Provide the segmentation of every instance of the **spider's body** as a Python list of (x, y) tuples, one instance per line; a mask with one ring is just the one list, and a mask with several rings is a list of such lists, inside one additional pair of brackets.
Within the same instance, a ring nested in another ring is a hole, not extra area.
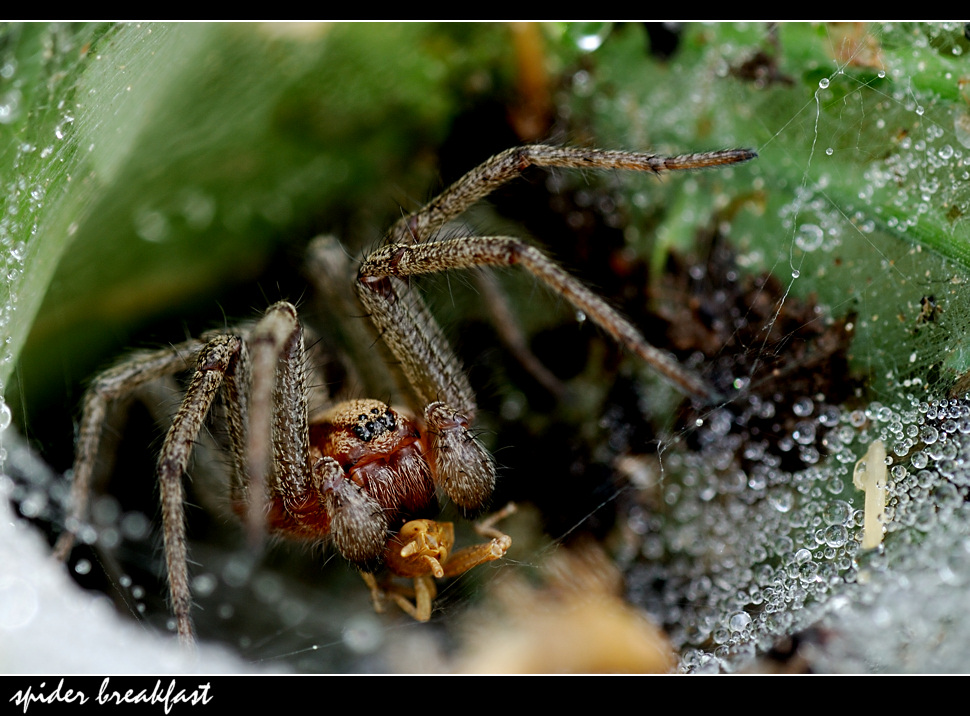
[(319, 448), (321, 457), (330, 456), (340, 464), (349, 479), (372, 495), (393, 524), (401, 517), (421, 516), (436, 504), (435, 484), (426, 458), (427, 448), (421, 428), (415, 419), (376, 400), (359, 400), (344, 403), (325, 415), (323, 420), (311, 424), (311, 456)]
[[(396, 574), (414, 579), (414, 604), (394, 589), (389, 594), (406, 611), (422, 621), (430, 617), (435, 588), (431, 577), (453, 576), (505, 554), (512, 541), (493, 528), (494, 518), (478, 526), (489, 542), (455, 551), (452, 525), (421, 518), (432, 512), (439, 492), (468, 515), (486, 508), (496, 483), (493, 459), (473, 431), (478, 406), (462, 366), (410, 280), (417, 275), (488, 266), (521, 266), (686, 394), (706, 402), (718, 397), (701, 377), (646, 341), (637, 328), (537, 249), (513, 237), (479, 236), (435, 240), (443, 226), (496, 188), (521, 174), (530, 165), (586, 169), (623, 169), (653, 172), (706, 168), (746, 161), (756, 156), (751, 150), (730, 150), (676, 157), (536, 145), (516, 148), (493, 157), (463, 177), (420, 210), (401, 219), (388, 233), (386, 243), (363, 261), (357, 275), (356, 294), (411, 387), (416, 419), (373, 399), (339, 403), (310, 420), (308, 358), (296, 309), (286, 301), (275, 304), (249, 329), (216, 333), (121, 362), (96, 378), (85, 399), (74, 466), (73, 508), (54, 553), (65, 559), (86, 516), (92, 477), (109, 404), (149, 384), (189, 370), (194, 372), (158, 457), (158, 476), (170, 596), (181, 640), (190, 644), (193, 639), (182, 478), (216, 396), (222, 393), (231, 461), (230, 500), (253, 537), (266, 530), (313, 542), (329, 536), (339, 553), (362, 569), (378, 607), (384, 594), (369, 571), (382, 561)], [(328, 240), (316, 240), (310, 246), (311, 275), (322, 295), (333, 295), (334, 275), (326, 275)], [(512, 349), (522, 345), (500, 306), (494, 312)]]
[[(356, 400), (338, 404), (309, 425), (310, 459), (315, 464), (325, 457), (333, 458), (343, 471), (343, 478), (371, 496), (392, 525), (399, 525), (406, 518), (423, 516), (433, 508), (436, 502), (435, 484), (426, 457), (426, 445), (419, 424), (412, 418), (376, 400)], [(273, 494), (267, 521), (268, 529), (296, 539), (323, 539), (331, 533), (329, 514), (316, 493), (312, 492), (287, 502), (287, 495)], [(249, 503), (242, 499), (233, 506), (238, 514), (245, 515)], [(371, 555), (371, 561), (380, 555)]]

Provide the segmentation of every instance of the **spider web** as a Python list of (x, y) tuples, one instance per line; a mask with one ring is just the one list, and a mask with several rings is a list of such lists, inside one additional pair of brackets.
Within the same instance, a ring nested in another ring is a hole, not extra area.
[[(686, 671), (733, 671), (747, 667), (786, 638), (798, 641), (811, 667), (821, 671), (966, 671), (970, 665), (962, 595), (970, 576), (966, 549), (966, 412), (961, 401), (939, 407), (967, 366), (967, 213), (969, 196), (970, 100), (960, 66), (969, 47), (961, 24), (791, 25), (773, 30), (754, 24), (684, 28), (674, 56), (644, 64), (646, 36), (639, 26), (575, 26), (561, 30), (556, 58), (571, 69), (556, 98), (558, 120), (569, 142), (618, 148), (647, 147), (667, 153), (752, 145), (761, 157), (745, 167), (681, 177), (572, 177), (556, 172), (545, 183), (592, 205), (621, 231), (626, 246), (604, 274), (533, 229), (536, 239), (632, 314), (667, 300), (667, 322), (696, 326), (697, 313), (671, 312), (670, 304), (687, 304), (699, 265), (734, 276), (734, 291), (747, 301), (766, 296), (767, 310), (745, 312), (726, 332), (737, 345), (705, 355), (699, 330), (689, 331), (682, 358), (711, 375), (711, 366), (730, 360), (743, 394), (684, 415), (679, 397), (634, 362), (587, 359), (628, 392), (621, 399), (596, 380), (569, 379), (598, 398), (578, 409), (577, 431), (592, 432), (579, 477), (604, 474), (589, 499), (617, 514), (611, 552), (626, 582), (625, 599), (665, 627)], [(304, 574), (312, 560), (284, 548), (260, 567), (239, 551), (193, 543), (200, 608), (234, 635), (226, 639), (245, 660), (266, 669), (449, 671), (459, 662), (439, 638), (483, 619), (499, 634), (564, 601), (547, 559), (576, 533), (601, 529), (596, 509), (566, 514), (563, 542), (522, 526), (507, 562), (473, 572), (445, 588), (436, 605), (440, 616), (430, 627), (374, 615), (354, 574), (329, 564), (327, 579)], [(890, 454), (889, 517), (884, 544), (871, 552), (860, 548), (862, 496), (852, 486), (852, 467), (874, 440), (883, 440)], [(16, 272), (29, 268), (31, 221), (43, 202), (29, 190), (64, 176), (23, 171), (7, 196), (19, 196), (20, 224), (0, 224), (8, 253), (7, 326), (26, 293)], [(514, 465), (516, 441), (501, 426), (528, 412), (530, 389), (493, 384), (494, 416), (484, 418), (502, 464)], [(532, 280), (509, 276), (505, 285), (529, 336), (542, 335), (558, 302), (539, 295)], [(466, 286), (438, 278), (423, 290), (448, 297), (435, 306), (467, 352), (475, 342), (461, 331), (469, 310), (459, 296)], [(29, 582), (18, 577), (5, 588), (20, 608), (7, 630), (35, 629), (44, 611), (31, 606)], [(532, 595), (534, 613), (505, 606), (469, 607), (467, 595), (499, 593), (510, 586)], [(651, 295), (630, 301), (616, 267), (649, 267)], [(798, 352), (798, 344), (835, 343), (825, 357), (846, 361), (843, 374)], [(43, 489), (16, 495), (23, 514), (44, 512), (37, 495), (54, 488), (42, 480)], [(563, 649), (583, 652), (589, 635), (562, 630), (575, 640)], [(599, 341), (569, 319), (572, 342)], [(156, 624), (165, 622), (165, 605), (149, 606)], [(600, 612), (625, 609), (605, 595)], [(766, 273), (774, 277), (775, 290), (755, 282)], [(54, 158), (70, 159), (70, 152), (55, 144)], [(475, 640), (465, 638), (459, 652), (472, 653)], [(785, 376), (772, 385), (765, 366)], [(712, 246), (730, 248), (714, 263)], [(17, 108), (8, 89), (3, 106)], [(501, 481), (518, 479), (510, 466)]]

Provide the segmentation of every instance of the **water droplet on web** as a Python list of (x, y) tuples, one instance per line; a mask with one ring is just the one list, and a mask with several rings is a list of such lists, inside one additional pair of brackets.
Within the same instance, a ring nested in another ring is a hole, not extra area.
[(18, 120), (21, 114), (21, 93), (19, 89), (15, 89), (7, 92), (0, 96), (0, 124), (10, 124)]
[(811, 398), (807, 397), (798, 398), (793, 405), (793, 411), (797, 417), (805, 417), (811, 414), (814, 408), (814, 404)]
[(752, 621), (750, 615), (746, 612), (740, 611), (742, 612), (737, 612), (730, 617), (729, 622), (729, 629), (734, 632), (739, 632), (749, 627)]
[(970, 115), (964, 111), (956, 112), (954, 119), (954, 135), (959, 143), (965, 147), (970, 148)]
[(792, 434), (793, 439), (798, 443), (802, 445), (807, 445), (813, 443), (816, 435), (815, 422), (807, 420), (805, 421), (798, 421)]
[(830, 82), (828, 78), (823, 78), (819, 81), (819, 85), (818, 85), (820, 89), (825, 89), (829, 87)]
[(771, 493), (769, 497), (769, 504), (776, 510), (782, 513), (786, 513), (790, 511), (794, 504), (794, 497), (791, 492), (784, 490), (780, 490)]
[(815, 251), (823, 244), (824, 234), (820, 227), (814, 224), (802, 224), (799, 228), (799, 230), (795, 237), (795, 243), (797, 247), (804, 251), (809, 252)]

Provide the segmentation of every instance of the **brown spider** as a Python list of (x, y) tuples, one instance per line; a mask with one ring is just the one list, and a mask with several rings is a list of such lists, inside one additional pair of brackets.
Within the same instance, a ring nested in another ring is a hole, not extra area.
[[(494, 156), (453, 184), (420, 210), (399, 220), (389, 231), (384, 245), (362, 262), (356, 280), (356, 294), (399, 364), (422, 408), (419, 418), (375, 400), (346, 401), (311, 419), (308, 407), (307, 359), (303, 329), (292, 304), (275, 303), (254, 326), (234, 332), (217, 332), (167, 349), (136, 355), (97, 376), (85, 397), (74, 466), (71, 514), (54, 552), (64, 560), (86, 518), (92, 476), (108, 405), (152, 382), (188, 370), (195, 370), (157, 460), (170, 599), (181, 641), (193, 643), (182, 479), (194, 444), (218, 392), (223, 393), (231, 462), (230, 501), (253, 537), (267, 531), (300, 540), (319, 541), (329, 536), (340, 553), (363, 571), (377, 607), (383, 594), (371, 572), (383, 562), (394, 574), (415, 579), (415, 606), (393, 590), (390, 596), (417, 619), (429, 618), (435, 586), (429, 577), (455, 576), (483, 562), (503, 557), (512, 542), (489, 522), (479, 529), (491, 542), (451, 553), (454, 537), (451, 524), (411, 519), (432, 511), (439, 489), (466, 514), (486, 508), (496, 480), (493, 460), (471, 430), (478, 407), (463, 368), (418, 293), (408, 289), (410, 276), (483, 266), (523, 266), (686, 394), (708, 401), (716, 397), (704, 380), (649, 343), (632, 324), (537, 249), (515, 238), (477, 236), (439, 240), (437, 232), (479, 200), (532, 165), (586, 169), (624, 169), (653, 172), (714, 167), (746, 161), (756, 156), (752, 150), (734, 150), (670, 157), (636, 153), (535, 145), (516, 148)], [(311, 266), (318, 262), (323, 247), (315, 241), (310, 250)]]

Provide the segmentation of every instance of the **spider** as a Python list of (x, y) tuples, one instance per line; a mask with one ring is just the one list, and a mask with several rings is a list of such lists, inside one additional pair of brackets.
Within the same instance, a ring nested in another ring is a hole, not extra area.
[[(491, 541), (451, 553), (454, 537), (450, 524), (415, 519), (433, 511), (439, 490), (468, 516), (486, 508), (495, 484), (495, 464), (474, 431), (477, 408), (471, 386), (458, 360), (418, 292), (409, 289), (410, 276), (477, 267), (521, 265), (687, 395), (706, 401), (718, 398), (703, 379), (648, 342), (632, 324), (537, 249), (516, 238), (497, 236), (438, 237), (444, 225), (531, 165), (583, 169), (622, 169), (654, 172), (715, 167), (751, 160), (756, 152), (741, 149), (668, 157), (642, 153), (535, 145), (510, 149), (485, 161), (416, 212), (401, 218), (386, 235), (384, 243), (361, 263), (355, 282), (356, 295), (399, 365), (422, 409), (415, 414), (369, 398), (340, 403), (319, 415), (310, 415), (304, 330), (293, 304), (273, 304), (254, 325), (237, 330), (214, 332), (167, 349), (138, 354), (97, 375), (84, 398), (73, 473), (72, 504), (66, 528), (54, 548), (55, 556), (65, 560), (86, 518), (93, 470), (109, 405), (153, 382), (186, 371), (195, 371), (162, 446), (157, 465), (170, 602), (182, 643), (194, 642), (182, 480), (194, 445), (217, 394), (223, 394), (230, 460), (229, 500), (254, 540), (266, 532), (313, 543), (329, 538), (341, 555), (361, 570), (379, 608), (383, 593), (372, 573), (384, 562), (391, 572), (415, 580), (415, 605), (394, 591), (391, 598), (419, 620), (429, 618), (435, 589), (430, 577), (452, 576), (504, 555), (512, 542), (488, 521), (478, 530)], [(310, 265), (319, 264), (324, 247), (317, 241), (310, 246)]]

